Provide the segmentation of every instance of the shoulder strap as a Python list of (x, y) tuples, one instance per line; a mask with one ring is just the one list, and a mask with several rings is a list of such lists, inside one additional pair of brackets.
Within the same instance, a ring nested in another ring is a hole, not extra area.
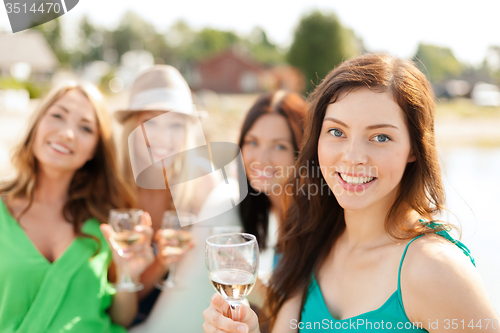
[(416, 237), (409, 241), (404, 250), (399, 266), (398, 272), (398, 276), (397, 289), (400, 290), (400, 282), (401, 270), (404, 259), (407, 252), (407, 250), (410, 244), (417, 239), (423, 236), (424, 235), (420, 235)]
[[(475, 261), (471, 254), (469, 249), (461, 242), (460, 241), (455, 239), (448, 233), (451, 229), (442, 228), (444, 229), (435, 233), (443, 237), (460, 248), (466, 256), (468, 256), (474, 266), (476, 266)], [(421, 219), (420, 222), (424, 225), (434, 229), (443, 226), (439, 223), (433, 222), (434, 221), (427, 222)]]

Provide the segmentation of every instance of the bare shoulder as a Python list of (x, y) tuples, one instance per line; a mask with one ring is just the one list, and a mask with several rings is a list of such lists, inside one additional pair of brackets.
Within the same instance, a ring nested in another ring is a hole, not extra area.
[(12, 200), (7, 204), (7, 198), (2, 196), (2, 200), (6, 207), (9, 214), (15, 217), (19, 215), (28, 205), (30, 201), (26, 198), (16, 198)]
[(425, 294), (432, 298), (437, 297), (444, 291), (452, 291), (456, 288), (472, 285), (480, 283), (480, 278), (476, 269), (467, 255), (456, 245), (436, 234), (430, 234), (419, 238), (412, 243), (409, 247), (403, 265), (401, 272), (401, 281), (402, 287), (405, 286), (408, 293)]
[(414, 241), (409, 247), (404, 261), (405, 271), (402, 275), (410, 280), (417, 279), (414, 273), (418, 273), (418, 281), (427, 282), (433, 281), (437, 278), (450, 275), (450, 277), (454, 276), (457, 272), (465, 273), (470, 272), (475, 272), (476, 270), (470, 259), (461, 248), (441, 236), (434, 234), (428, 234)]
[(401, 291), (404, 308), (410, 320), (419, 321), (426, 323), (430, 320), (438, 319), (442, 320), (449, 319), (465, 320), (480, 319), (497, 319), (498, 317), (486, 293), (480, 275), (468, 256), (458, 246), (438, 235), (430, 234), (419, 238), (409, 246), (401, 271)]
[(302, 295), (298, 294), (285, 302), (278, 313), (274, 327), (272, 333), (282, 333), (297, 332), (297, 326), (300, 319)]

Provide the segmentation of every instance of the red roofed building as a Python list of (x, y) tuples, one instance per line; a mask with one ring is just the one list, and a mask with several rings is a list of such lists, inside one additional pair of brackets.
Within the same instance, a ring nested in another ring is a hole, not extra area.
[(266, 68), (261, 64), (235, 49), (232, 48), (225, 51), (199, 63), (195, 72), (193, 86), (194, 89), (208, 89), (220, 93), (251, 93), (260, 92), (265, 90), (266, 72)]

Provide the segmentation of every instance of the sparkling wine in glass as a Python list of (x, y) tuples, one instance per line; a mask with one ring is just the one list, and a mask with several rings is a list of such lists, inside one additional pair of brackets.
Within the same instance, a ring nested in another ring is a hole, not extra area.
[[(192, 234), (189, 229), (192, 224), (196, 222), (196, 216), (190, 213), (172, 210), (164, 212), (161, 232), (162, 238), (166, 240), (168, 245), (164, 249), (164, 254), (177, 255), (182, 254), (192, 239)], [(177, 263), (172, 263), (169, 268), (168, 278), (160, 284), (155, 285), (160, 289), (167, 288), (174, 288), (178, 286), (176, 279), (176, 273)]]
[(124, 272), (122, 272), (118, 282), (114, 285), (117, 291), (122, 291), (133, 292), (141, 290), (144, 286), (140, 283), (136, 283), (131, 279), (128, 260), (131, 256), (131, 254), (128, 250), (136, 244), (142, 239), (143, 235), (135, 230), (136, 226), (140, 225), (143, 211), (139, 209), (114, 209), (110, 211), (108, 223), (112, 226), (114, 233), (110, 240), (112, 245), (116, 250), (120, 256), (126, 260)]
[(125, 230), (118, 232), (112, 237), (112, 241), (119, 254), (123, 257), (127, 257), (127, 250), (135, 244), (139, 242), (142, 236), (142, 235), (134, 231), (130, 230)]
[(215, 289), (228, 303), (231, 309), (231, 316), (233, 320), (239, 321), (239, 307), (251, 291), (256, 281), (259, 263), (259, 250), (256, 238), (253, 235), (244, 233), (228, 233), (209, 237), (206, 241), (206, 263), (210, 280)]

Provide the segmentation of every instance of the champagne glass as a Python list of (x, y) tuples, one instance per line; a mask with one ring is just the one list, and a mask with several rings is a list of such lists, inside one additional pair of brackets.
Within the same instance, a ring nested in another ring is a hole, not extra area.
[(232, 320), (239, 321), (239, 307), (251, 291), (256, 281), (259, 263), (259, 250), (256, 238), (253, 235), (244, 233), (228, 233), (209, 237), (206, 241), (206, 263), (210, 280), (215, 289), (229, 304), (231, 311)]
[(142, 239), (143, 235), (135, 230), (136, 226), (140, 225), (143, 211), (139, 209), (112, 209), (109, 214), (109, 223), (112, 227), (115, 233), (110, 239), (112, 245), (121, 257), (125, 259), (125, 263), (124, 272), (122, 272), (118, 282), (114, 285), (117, 291), (121, 291), (134, 292), (143, 289), (143, 284), (132, 281), (130, 274), (129, 259), (132, 255), (128, 250)]
[[(163, 250), (165, 254), (180, 255), (185, 251), (186, 247), (192, 239), (192, 234), (189, 230), (191, 225), (196, 222), (196, 215), (186, 212), (178, 212), (174, 210), (170, 210), (163, 213), (161, 233), (163, 239), (167, 240), (168, 244)], [(155, 285), (159, 289), (179, 287), (176, 279), (176, 274), (177, 262), (170, 265), (167, 279), (160, 284)]]

